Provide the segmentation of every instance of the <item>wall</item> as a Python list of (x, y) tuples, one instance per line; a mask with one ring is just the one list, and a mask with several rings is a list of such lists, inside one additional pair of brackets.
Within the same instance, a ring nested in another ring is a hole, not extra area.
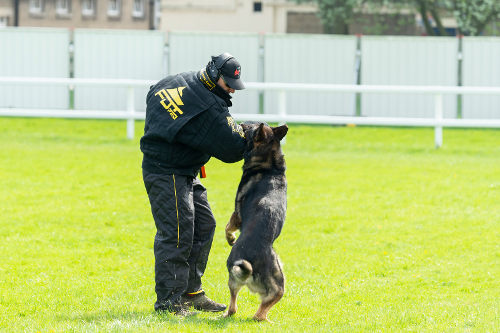
[(286, 33), (303, 33), (322, 34), (324, 31), (323, 25), (322, 25), (319, 17), (314, 13), (300, 12), (292, 11), (287, 12), (287, 26)]

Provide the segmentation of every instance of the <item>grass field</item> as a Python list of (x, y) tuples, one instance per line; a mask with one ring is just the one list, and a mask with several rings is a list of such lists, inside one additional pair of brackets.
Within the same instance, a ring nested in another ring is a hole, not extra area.
[[(194, 332), (219, 331), (364, 332), (369, 331), (500, 332), (500, 131), (444, 129), (444, 148), (433, 149), (433, 129), (307, 126), (291, 125), (284, 148), (288, 167), (288, 209), (285, 227), (275, 246), (282, 259), (287, 280), (285, 296), (271, 311), (269, 317), (275, 324), (250, 321), (259, 303), (258, 297), (245, 289), (240, 293), (238, 313), (233, 318), (223, 319), (217, 314), (201, 314), (193, 318), (181, 319), (154, 314), (153, 239), (155, 230), (142, 180), (138, 142), (143, 123), (136, 123), (137, 139), (126, 140), (124, 121), (100, 121), (0, 118), (0, 331), (60, 332), (105, 331), (165, 331)], [(225, 262), (230, 249), (224, 240), (224, 226), (233, 209), (234, 197), (241, 173), (241, 163), (229, 165), (211, 159), (207, 167), (208, 178), (204, 180), (218, 225), (209, 263), (204, 280), (204, 288), (213, 299), (227, 304), (229, 297)]]

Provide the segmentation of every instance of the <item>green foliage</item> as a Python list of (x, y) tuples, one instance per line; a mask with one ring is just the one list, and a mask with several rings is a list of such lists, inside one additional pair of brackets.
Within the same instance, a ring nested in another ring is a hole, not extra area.
[[(318, 0), (316, 1), (312, 1), (317, 3), (319, 11), (318, 14), (324, 27), (325, 32), (328, 33), (347, 34), (347, 24), (352, 20), (353, 10), (359, 6), (362, 1), (358, 0)], [(295, 0), (300, 3), (309, 2), (306, 0)]]
[(452, 10), (462, 33), (469, 35), (479, 35), (485, 28), (488, 23), (495, 19), (500, 19), (500, 1), (496, 0), (446, 0), (447, 8)]
[(362, 34), (367, 35), (401, 34), (405, 34), (406, 31), (411, 30), (407, 28), (410, 27), (415, 26), (415, 18), (410, 15), (405, 15), (399, 13), (395, 14), (379, 14), (369, 15), (367, 14), (357, 15), (353, 17), (352, 23)]
[[(442, 29), (440, 20), (441, 12), (452, 14), (455, 18), (459, 27), (460, 33), (467, 35), (478, 35), (482, 33), (488, 23), (500, 17), (500, 2), (496, 0), (441, 0), (437, 1), (427, 0), (415, 0), (415, 3), (420, 13), (430, 13), (436, 21), (441, 35), (447, 34)], [(427, 32), (432, 35), (433, 31), (427, 29)]]
[[(347, 24), (352, 21), (354, 13), (364, 9), (369, 12), (376, 13), (382, 8), (397, 10), (404, 8), (412, 8), (424, 18), (430, 15), (435, 19), (438, 30), (438, 35), (447, 35), (441, 22), (441, 15), (446, 14), (453, 15), (457, 22), (460, 32), (467, 35), (478, 35), (483, 32), (487, 24), (497, 19), (500, 19), (500, 1), (496, 0), (383, 0), (349, 0), (345, 1), (335, 0), (311, 0), (318, 5), (319, 15), (327, 33), (348, 33)], [(424, 24), (428, 35), (432, 35), (436, 34), (428, 21), (424, 20)], [(299, 3), (312, 2), (305, 0), (294, 0)]]
[[(401, 331), (434, 332), (465, 331), (500, 332), (499, 236), (500, 166), (499, 130), (444, 129), (444, 148), (433, 149), (433, 129), (308, 126), (291, 125), (284, 148), (287, 162), (288, 196), (287, 221), (275, 247), (283, 262), (287, 283), (284, 297), (269, 313), (275, 324), (257, 323), (250, 320), (259, 303), (258, 297), (243, 288), (238, 301), (239, 309), (234, 318), (222, 319), (219, 314), (203, 314), (184, 320), (154, 313), (153, 241), (155, 230), (141, 176), (138, 136), (133, 141), (126, 140), (126, 123), (121, 121), (101, 121), (0, 118), (0, 256), (0, 331), (5, 332), (200, 332), (219, 331), (242, 332), (397, 332)], [(209, 263), (204, 280), (204, 288), (216, 301), (229, 301), (225, 263), (229, 250), (224, 238), (224, 227), (234, 206), (234, 198), (241, 173), (240, 164), (224, 164), (214, 159), (207, 166), (208, 179), (203, 180), (218, 224)], [(144, 123), (136, 122), (136, 133), (141, 133)]]

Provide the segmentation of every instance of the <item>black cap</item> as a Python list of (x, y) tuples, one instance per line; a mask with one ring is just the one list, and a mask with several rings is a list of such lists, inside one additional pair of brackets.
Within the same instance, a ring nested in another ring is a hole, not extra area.
[(226, 61), (220, 70), (222, 78), (227, 84), (231, 88), (237, 90), (241, 90), (245, 88), (245, 87), (240, 77), (241, 75), (241, 67), (238, 61), (234, 57)]

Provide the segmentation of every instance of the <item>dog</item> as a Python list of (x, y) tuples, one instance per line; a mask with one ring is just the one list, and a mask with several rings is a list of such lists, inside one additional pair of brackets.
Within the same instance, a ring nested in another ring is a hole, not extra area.
[[(227, 261), (227, 267), (229, 274), (228, 284), (231, 297), (228, 309), (224, 316), (229, 317), (237, 312), (237, 293), (245, 285), (253, 292), (261, 295), (261, 303), (253, 319), (260, 321), (269, 321), (267, 315), (270, 310), (282, 297), (284, 293), (285, 281), (281, 263), (273, 247), (273, 243), (280, 234), (285, 220), (287, 183), (285, 175), (286, 166), (280, 143), (288, 131), (287, 125), (272, 128), (265, 123), (255, 124), (242, 123), (247, 143), (244, 154), (243, 174), (237, 192), (235, 202), (235, 209), (225, 229), (227, 241), (232, 248)], [(239, 229), (240, 233), (237, 239), (235, 233)]]

